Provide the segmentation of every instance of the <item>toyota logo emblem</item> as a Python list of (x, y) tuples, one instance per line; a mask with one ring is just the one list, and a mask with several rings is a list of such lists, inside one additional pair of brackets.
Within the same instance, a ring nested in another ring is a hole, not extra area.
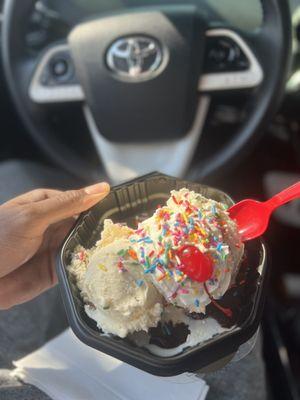
[(161, 47), (157, 41), (149, 37), (139, 36), (134, 36), (130, 37), (122, 38), (114, 42), (107, 51), (107, 64), (112, 71), (119, 75), (133, 80), (146, 79), (155, 76), (154, 72), (158, 69), (162, 62), (162, 51)]

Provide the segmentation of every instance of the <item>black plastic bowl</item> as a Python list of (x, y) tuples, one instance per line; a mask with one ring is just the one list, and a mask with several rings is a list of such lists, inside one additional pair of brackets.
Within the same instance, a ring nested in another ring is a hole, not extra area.
[(79, 244), (90, 249), (100, 237), (104, 219), (110, 218), (115, 222), (121, 222), (126, 221), (130, 226), (137, 215), (144, 213), (152, 213), (156, 208), (158, 204), (163, 204), (169, 196), (171, 190), (186, 187), (207, 197), (224, 203), (230, 206), (234, 202), (223, 192), (203, 185), (174, 178), (158, 173), (153, 173), (115, 187), (105, 199), (88, 211), (81, 214), (73, 229), (66, 239), (57, 258), (57, 271), (62, 295), (70, 325), (77, 337), (87, 345), (152, 374), (162, 376), (171, 376), (186, 372), (192, 372), (197, 371), (221, 360), (236, 352), (240, 346), (253, 336), (259, 326), (266, 292), (267, 275), (266, 250), (265, 245), (260, 241), (252, 242), (250, 249), (249, 260), (259, 273), (249, 311), (241, 323), (230, 330), (215, 336), (209, 340), (194, 347), (188, 348), (178, 355), (170, 357), (162, 357), (152, 354), (146, 349), (138, 347), (128, 341), (112, 335), (103, 335), (94, 322), (86, 314), (84, 310), (84, 304), (74, 280), (68, 272), (67, 267), (70, 263), (73, 251)]

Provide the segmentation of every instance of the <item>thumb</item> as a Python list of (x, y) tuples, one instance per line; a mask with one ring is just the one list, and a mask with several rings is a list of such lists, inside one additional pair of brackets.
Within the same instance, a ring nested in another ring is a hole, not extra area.
[(37, 218), (41, 223), (44, 229), (45, 228), (52, 224), (73, 216), (82, 212), (88, 209), (107, 196), (110, 190), (109, 183), (103, 182), (81, 189), (62, 192), (48, 199), (30, 205), (35, 209), (33, 211)]

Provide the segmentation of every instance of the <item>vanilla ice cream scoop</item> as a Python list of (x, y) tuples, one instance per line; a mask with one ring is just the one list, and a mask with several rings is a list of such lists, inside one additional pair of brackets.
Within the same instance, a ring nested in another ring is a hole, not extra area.
[(123, 256), (121, 262), (118, 253), (130, 247), (130, 242), (125, 239), (119, 239), (95, 252), (91, 258), (88, 266), (82, 289), (83, 295), (87, 298), (92, 305), (86, 305), (85, 310), (88, 315), (97, 322), (97, 325), (105, 332), (112, 333), (121, 337), (125, 337), (129, 333), (142, 330), (147, 331), (151, 327), (156, 326), (161, 317), (162, 309), (162, 298), (147, 276), (145, 276), (141, 267), (128, 256)]
[(95, 320), (99, 328), (106, 333), (111, 333), (123, 338), (133, 332), (142, 330), (147, 331), (151, 327), (155, 327), (161, 318), (163, 298), (154, 286), (151, 280), (145, 274), (136, 259), (132, 258), (131, 242), (126, 237), (132, 232), (128, 227), (113, 223), (106, 219), (100, 241), (87, 255), (81, 248), (75, 256), (69, 270), (76, 276), (78, 285), (85, 303), (85, 310), (89, 317)]
[[(166, 206), (157, 209), (153, 216), (140, 223), (136, 232), (130, 236), (130, 241), (136, 253), (138, 261), (143, 265), (145, 275), (150, 276), (154, 284), (167, 301), (177, 306), (185, 308), (189, 312), (205, 313), (206, 306), (214, 299), (221, 298), (234, 280), (243, 252), (243, 245), (239, 236), (235, 222), (231, 220), (224, 205), (194, 192), (184, 188), (178, 191), (172, 191)], [(191, 279), (182, 272), (181, 261), (178, 255), (183, 246), (194, 246), (211, 259), (213, 266), (211, 277), (205, 282), (198, 282)]]

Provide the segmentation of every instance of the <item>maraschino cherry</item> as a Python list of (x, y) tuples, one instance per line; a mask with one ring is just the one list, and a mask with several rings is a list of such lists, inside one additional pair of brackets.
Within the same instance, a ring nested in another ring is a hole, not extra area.
[(213, 271), (213, 264), (211, 259), (206, 255), (201, 252), (197, 247), (190, 245), (186, 245), (179, 248), (176, 253), (180, 261), (180, 270), (190, 278), (195, 281), (204, 282), (211, 278)]

